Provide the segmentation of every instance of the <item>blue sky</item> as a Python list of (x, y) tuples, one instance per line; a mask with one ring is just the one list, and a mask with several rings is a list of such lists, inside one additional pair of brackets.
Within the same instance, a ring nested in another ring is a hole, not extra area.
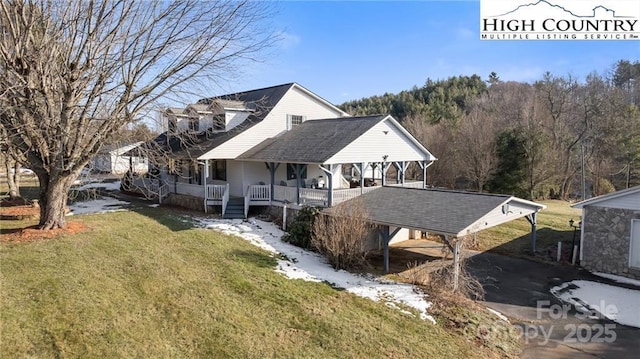
[(416, 86), (422, 86), (427, 79), (445, 79), (452, 76), (477, 74), (486, 79), (493, 70), (502, 80), (535, 81), (547, 71), (557, 75), (572, 75), (582, 79), (593, 70), (604, 74), (619, 59), (640, 60), (640, 41), (480, 41), (479, 36), (479, 1), (284, 1), (275, 4), (277, 14), (273, 21), (275, 28), (281, 32), (281, 39), (263, 63), (250, 66), (236, 83), (229, 84), (227, 91), (239, 91), (291, 82), (297, 82), (335, 104), (387, 92), (394, 93)]

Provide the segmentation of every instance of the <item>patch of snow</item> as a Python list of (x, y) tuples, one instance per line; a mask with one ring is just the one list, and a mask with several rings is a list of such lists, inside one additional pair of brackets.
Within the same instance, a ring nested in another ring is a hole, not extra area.
[(575, 305), (577, 309), (585, 313), (596, 311), (596, 316), (601, 315), (611, 320), (621, 324), (640, 328), (640, 290), (634, 290), (596, 282), (581, 280), (576, 280), (551, 288), (550, 292), (560, 299), (571, 304)]
[(148, 206), (148, 207), (155, 208), (159, 207), (161, 205), (159, 204), (151, 204), (149, 205)]
[(613, 280), (619, 283), (622, 283), (634, 285), (640, 287), (640, 280), (636, 280), (629, 278), (611, 274), (606, 273), (594, 272), (592, 273), (594, 274), (601, 277), (602, 277)]
[(323, 257), (316, 253), (310, 252), (282, 241), (283, 231), (271, 222), (265, 222), (252, 218), (246, 221), (237, 219), (233, 220), (205, 218), (192, 218), (195, 224), (200, 227), (219, 231), (226, 234), (239, 236), (254, 245), (270, 252), (284, 256), (287, 260), (279, 260), (275, 270), (289, 278), (316, 282), (325, 281), (338, 288), (342, 288), (356, 295), (376, 301), (382, 301), (393, 305), (400, 304), (416, 309), (423, 320), (428, 320), (435, 324), (435, 320), (427, 311), (431, 304), (425, 299), (426, 294), (417, 290), (411, 285), (387, 281), (371, 276), (356, 275), (343, 270), (337, 271), (330, 266)]
[(499, 312), (491, 308), (488, 308), (487, 306), (487, 310), (491, 313), (492, 313), (502, 320), (508, 323), (510, 323), (508, 318), (506, 316)]
[(70, 212), (69, 215), (89, 214), (96, 213), (106, 213), (111, 212), (122, 211), (126, 210), (123, 206), (129, 205), (129, 202), (118, 200), (114, 198), (108, 197), (101, 197), (99, 198), (87, 201), (72, 203), (74, 204), (69, 205)]
[(113, 182), (96, 182), (88, 183), (76, 188), (78, 190), (84, 190), (94, 188), (102, 188), (106, 190), (112, 191), (116, 191), (120, 189), (120, 187), (121, 181), (117, 181)]

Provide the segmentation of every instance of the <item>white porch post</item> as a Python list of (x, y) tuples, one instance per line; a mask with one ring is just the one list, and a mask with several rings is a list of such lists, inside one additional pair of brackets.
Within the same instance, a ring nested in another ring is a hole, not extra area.
[(368, 166), (368, 163), (363, 162), (361, 163), (360, 164), (360, 181), (361, 195), (364, 194), (364, 177), (366, 170), (366, 166)]
[(301, 176), (302, 172), (300, 164), (296, 163), (295, 165), (296, 181), (296, 192), (297, 204), (300, 205), (300, 196), (301, 180)]
[(203, 176), (204, 196), (204, 210), (206, 214), (207, 212), (207, 201), (208, 197), (207, 184), (207, 180), (209, 176), (209, 164), (208, 159), (205, 159), (204, 166)]
[(426, 161), (419, 161), (418, 164), (422, 170), (423, 188), (427, 188), (427, 176), (426, 178), (427, 172), (427, 166)]
[(332, 164), (328, 165), (328, 169), (326, 168), (321, 164), (319, 167), (321, 170), (327, 174), (328, 188), (327, 203), (327, 207), (331, 207), (332, 206), (333, 198), (333, 166)]

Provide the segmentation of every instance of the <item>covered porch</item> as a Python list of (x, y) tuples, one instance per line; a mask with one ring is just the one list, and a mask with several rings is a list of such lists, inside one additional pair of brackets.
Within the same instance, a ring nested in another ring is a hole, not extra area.
[[(251, 205), (269, 202), (329, 207), (390, 185), (418, 188), (426, 188), (426, 170), (436, 159), (431, 153), (390, 116), (369, 116), (337, 119), (307, 121), (278, 137), (268, 139), (236, 158), (247, 163), (259, 164), (265, 171), (267, 180), (260, 183), (252, 183), (247, 186), (247, 203)], [(407, 174), (409, 167), (413, 162), (420, 171), (409, 181)], [(390, 182), (388, 177), (395, 177)]]

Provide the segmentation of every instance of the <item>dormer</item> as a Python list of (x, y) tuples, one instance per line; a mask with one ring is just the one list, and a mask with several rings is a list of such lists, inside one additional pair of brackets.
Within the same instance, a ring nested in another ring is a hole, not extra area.
[(250, 104), (247, 104), (241, 101), (224, 99), (214, 99), (208, 107), (208, 109), (212, 114), (211, 128), (218, 131), (228, 131), (244, 121), (254, 110)]
[(201, 132), (206, 130), (211, 127), (210, 122), (211, 124), (212, 112), (209, 110), (207, 105), (199, 104), (191, 104), (186, 107), (184, 112), (188, 119), (186, 126), (181, 130), (192, 132)]
[(185, 109), (181, 108), (176, 108), (170, 107), (165, 110), (164, 115), (167, 120), (167, 128), (170, 133), (176, 133), (180, 131), (180, 127), (185, 123), (188, 117), (185, 113)]

